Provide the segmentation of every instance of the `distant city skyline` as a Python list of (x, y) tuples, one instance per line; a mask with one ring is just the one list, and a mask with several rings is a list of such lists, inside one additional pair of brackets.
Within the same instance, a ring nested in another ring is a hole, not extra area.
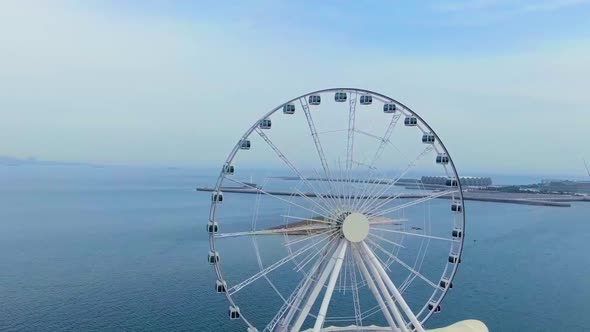
[(578, 0), (511, 1), (503, 0), (474, 1), (373, 2), (371, 6), (356, 2), (292, 2), (259, 1), (246, 4), (238, 1), (218, 3), (192, 2), (92, 1), (77, 3), (66, 1), (4, 1), (0, 3), (0, 155), (48, 160), (127, 165), (211, 166), (219, 165), (242, 133), (265, 112), (288, 99), (313, 90), (336, 86), (351, 86), (382, 92), (408, 105), (430, 123), (444, 141), (461, 171), (478, 172), (585, 175), (582, 158), (590, 159), (590, 147), (586, 144), (590, 125), (590, 1)]

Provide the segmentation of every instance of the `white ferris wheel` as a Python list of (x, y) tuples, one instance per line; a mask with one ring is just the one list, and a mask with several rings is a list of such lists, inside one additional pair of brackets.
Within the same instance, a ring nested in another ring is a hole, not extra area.
[[(256, 121), (239, 139), (227, 158), (212, 192), (208, 226), (210, 249), (208, 260), (216, 273), (215, 290), (227, 297), (229, 319), (244, 321), (247, 331), (424, 331), (424, 325), (431, 315), (441, 311), (441, 302), (450, 290), (461, 259), (465, 230), (465, 214), (459, 176), (448, 151), (433, 129), (410, 108), (387, 96), (367, 90), (352, 88), (333, 88), (308, 93), (281, 104)], [(420, 181), (423, 174), (433, 181)]]

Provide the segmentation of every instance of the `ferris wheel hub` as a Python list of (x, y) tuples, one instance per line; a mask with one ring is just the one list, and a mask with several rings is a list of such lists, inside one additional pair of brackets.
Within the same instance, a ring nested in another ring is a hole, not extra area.
[(342, 227), (342, 231), (345, 238), (351, 242), (360, 242), (364, 240), (367, 236), (369, 232), (369, 221), (366, 216), (360, 213), (350, 213), (344, 220)]

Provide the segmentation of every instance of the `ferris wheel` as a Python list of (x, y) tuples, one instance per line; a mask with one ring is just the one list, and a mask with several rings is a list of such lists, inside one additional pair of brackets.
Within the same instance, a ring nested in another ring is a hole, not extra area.
[(244, 331), (422, 331), (430, 316), (441, 311), (441, 302), (450, 290), (461, 259), (465, 230), (465, 213), (459, 176), (448, 151), (433, 129), (409, 107), (383, 94), (357, 88), (332, 88), (308, 93), (281, 104), (254, 122), (239, 139), (223, 164), (215, 186), (211, 190), (211, 207), (207, 227), (210, 249), (207, 259), (216, 272), (215, 291), (227, 297), (229, 319), (245, 322)]

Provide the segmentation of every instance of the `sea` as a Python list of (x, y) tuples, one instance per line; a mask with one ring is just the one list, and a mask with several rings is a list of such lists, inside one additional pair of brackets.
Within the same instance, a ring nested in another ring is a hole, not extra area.
[[(214, 292), (215, 273), (206, 261), (209, 246), (205, 225), (208, 219), (210, 194), (196, 191), (197, 186), (214, 185), (218, 170), (208, 169), (127, 167), (71, 165), (21, 165), (17, 166), (0, 166), (0, 331), (246, 331), (246, 326), (240, 321), (229, 321), (227, 299)], [(467, 227), (463, 259), (452, 289), (442, 302), (442, 311), (427, 322), (426, 328), (440, 327), (464, 319), (480, 319), (493, 331), (590, 331), (590, 203), (574, 203), (571, 208), (542, 207), (481, 202), (466, 202)], [(255, 295), (250, 304), (273, 313), (278, 309)], [(530, 177), (509, 176), (503, 179), (515, 183), (531, 183)]]

